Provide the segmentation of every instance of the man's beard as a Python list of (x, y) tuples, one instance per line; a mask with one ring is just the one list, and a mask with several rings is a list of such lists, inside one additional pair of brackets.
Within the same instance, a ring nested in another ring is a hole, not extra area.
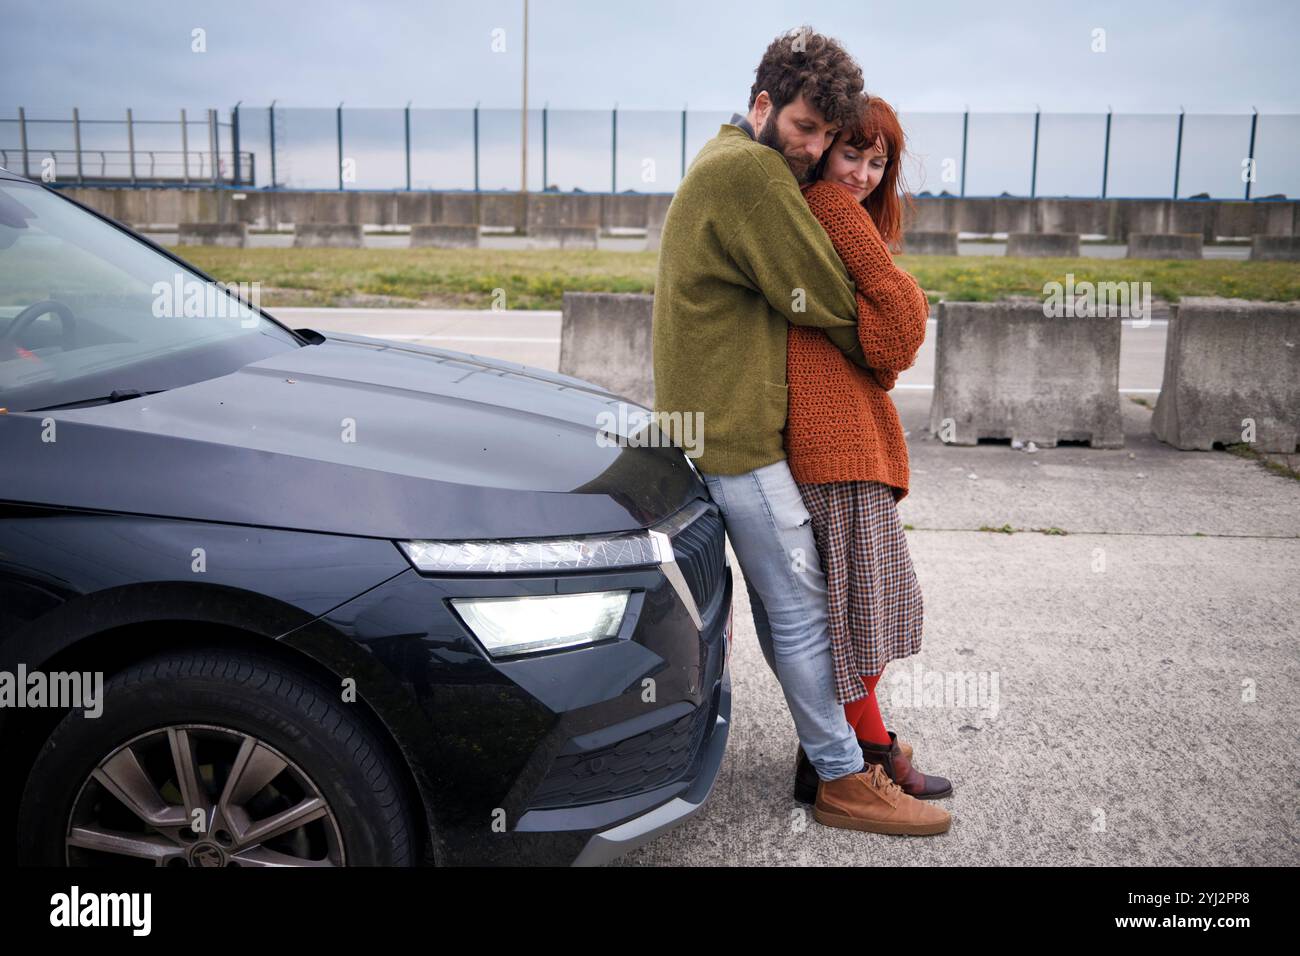
[(787, 154), (785, 143), (780, 137), (777, 127), (776, 116), (772, 115), (757, 137), (757, 142), (776, 150), (783, 158), (798, 182), (804, 183), (812, 169), (814, 164), (803, 159), (793, 158)]

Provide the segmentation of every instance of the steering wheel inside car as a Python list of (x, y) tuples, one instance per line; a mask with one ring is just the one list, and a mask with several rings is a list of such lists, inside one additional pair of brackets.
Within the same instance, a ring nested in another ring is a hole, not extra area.
[(70, 351), (74, 346), (76, 320), (70, 309), (64, 304), (52, 299), (46, 299), (35, 302), (21, 311), (0, 335), (0, 360), (11, 358), (19, 354), (19, 335), (38, 318), (48, 312), (59, 316), (61, 326), (60, 346), (65, 351)]

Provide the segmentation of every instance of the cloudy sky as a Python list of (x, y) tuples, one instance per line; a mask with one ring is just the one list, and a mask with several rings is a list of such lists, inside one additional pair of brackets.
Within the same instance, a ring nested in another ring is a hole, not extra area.
[[(774, 34), (804, 22), (840, 38), (862, 64), (869, 89), (912, 115), (938, 110), (1082, 112), (1232, 114), (1300, 112), (1296, 40), (1300, 33), (1300, 5), (1289, 0), (1228, 2), (1011, 0), (1007, 2), (874, 3), (861, 0), (783, 0), (612, 2), (605, 0), (531, 0), (529, 49), (530, 106), (560, 109), (682, 110), (725, 113), (743, 106), (758, 56)], [(0, 34), (0, 117), (13, 117), (21, 104), (30, 116), (65, 115), (75, 104), (85, 116), (117, 116), (128, 105), (140, 116), (173, 116), (179, 108), (265, 107), (274, 98), (280, 107), (452, 107), (518, 108), (521, 84), (522, 0), (291, 2), (274, 0), (44, 0), (7, 8)], [(1221, 167), (1238, 160), (1241, 123), (1224, 119), (1195, 133), (1208, 143), (1226, 139)], [(977, 133), (992, 142), (1024, 138), (1023, 125), (1008, 132), (989, 121)], [(930, 153), (950, 152), (951, 129), (920, 132), (936, 142)], [(1098, 131), (1085, 124), (1067, 135), (1093, 142)], [(1271, 129), (1274, 151), (1282, 155), (1281, 127)], [(311, 137), (300, 123), (295, 139), (305, 150)], [(195, 52), (194, 30), (201, 30), (205, 51)], [(1170, 131), (1160, 127), (1160, 151)]]

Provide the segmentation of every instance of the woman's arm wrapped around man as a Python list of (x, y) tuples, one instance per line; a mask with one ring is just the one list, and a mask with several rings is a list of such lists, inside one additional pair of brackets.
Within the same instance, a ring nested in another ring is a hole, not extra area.
[(845, 188), (828, 181), (818, 181), (803, 191), (813, 213), (825, 229), (855, 284), (858, 310), (858, 336), (868, 363), (878, 383), (887, 391), (894, 386), (898, 373), (913, 365), (925, 337), (929, 308), (928, 299), (914, 278), (896, 265), (872, 218)]

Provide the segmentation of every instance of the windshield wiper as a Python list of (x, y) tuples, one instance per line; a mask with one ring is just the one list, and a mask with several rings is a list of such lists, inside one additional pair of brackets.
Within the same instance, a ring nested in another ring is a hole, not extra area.
[(28, 411), (41, 411), (83, 407), (120, 402), (163, 392), (168, 389), (142, 390), (131, 388), (114, 389), (109, 395), (78, 400), (31, 409)]

